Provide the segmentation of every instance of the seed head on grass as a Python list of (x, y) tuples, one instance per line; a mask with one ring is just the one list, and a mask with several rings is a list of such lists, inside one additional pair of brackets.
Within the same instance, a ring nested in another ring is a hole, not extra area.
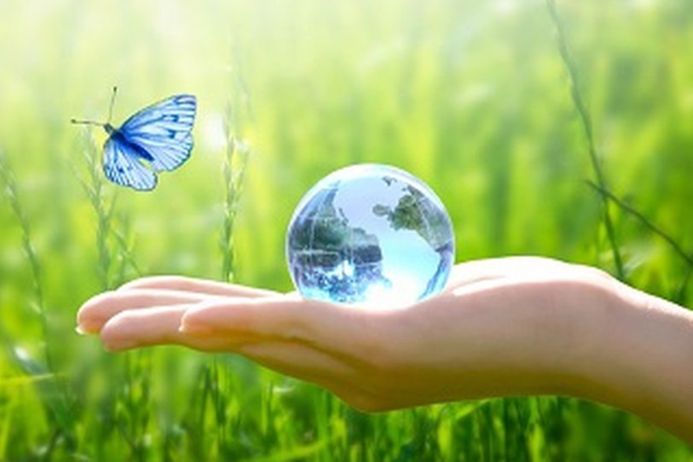
[(4, 194), (11, 207), (16, 220), (21, 230), (22, 238), (22, 248), (29, 265), (31, 271), (33, 298), (32, 306), (37, 314), (41, 324), (43, 339), (43, 351), (46, 369), (52, 370), (52, 360), (48, 344), (49, 331), (42, 285), (42, 268), (32, 241), (32, 233), (30, 223), (19, 197), (17, 182), (14, 174), (3, 151), (0, 149), (0, 178), (4, 184)]
[(127, 281), (128, 266), (136, 277), (141, 277), (143, 273), (134, 257), (133, 250), (134, 245), (130, 236), (130, 230), (131, 222), (126, 214), (119, 212), (116, 221), (117, 225), (112, 226), (112, 235), (115, 240), (115, 243), (118, 249), (118, 266), (114, 282), (117, 286)]
[[(92, 208), (96, 221), (97, 272), (103, 290), (111, 289), (125, 278), (126, 264), (135, 270), (136, 275), (141, 274), (128, 242), (128, 229), (119, 229), (114, 219), (117, 196), (107, 198), (100, 160), (100, 152), (89, 130), (85, 129), (83, 133), (83, 160), (86, 171), (86, 179), (79, 174), (78, 168), (74, 166), (75, 173)], [(125, 355), (122, 366), (123, 378), (111, 404), (115, 410), (115, 425), (129, 447), (133, 460), (145, 460), (147, 431), (150, 420), (150, 369), (151, 356), (150, 352), (133, 352)], [(120, 221), (127, 227), (127, 216), (123, 213)]]
[(236, 133), (232, 124), (233, 117), (231, 109), (228, 109), (224, 127), (226, 143), (223, 171), (224, 189), (224, 218), (221, 231), (220, 248), (222, 255), (222, 279), (229, 282), (234, 280), (235, 251), (233, 237), (234, 228), (247, 165), (247, 160), (250, 148)]
[(88, 177), (84, 178), (77, 173), (77, 167), (72, 167), (88, 199), (96, 217), (96, 245), (98, 257), (97, 264), (97, 270), (103, 291), (112, 287), (110, 277), (112, 261), (111, 252), (109, 247), (108, 238), (111, 231), (111, 219), (115, 204), (115, 198), (107, 200), (104, 190), (105, 183), (103, 179), (99, 160), (100, 154), (89, 130), (86, 127), (83, 131), (83, 147), (82, 151), (84, 163)]
[(30, 223), (19, 199), (16, 178), (5, 156), (4, 152), (0, 150), (0, 177), (5, 185), (4, 194), (10, 205), (22, 233), (22, 247), (30, 267), (32, 276), (32, 289), (34, 293), (34, 301), (33, 306), (41, 318), (45, 321), (45, 311), (43, 290), (41, 282), (42, 274), (42, 269), (31, 238), (31, 230)]
[[(239, 202), (243, 186), (249, 150), (248, 144), (242, 138), (242, 107), (252, 118), (252, 110), (246, 86), (242, 76), (238, 50), (234, 50), (233, 57), (235, 68), (231, 101), (227, 106), (224, 125), (225, 148), (223, 166), (224, 197), (223, 202), (223, 219), (220, 236), (219, 249), (221, 253), (221, 279), (230, 283), (235, 280), (236, 266), (235, 256), (234, 233)], [(213, 412), (217, 437), (217, 454), (227, 458), (233, 455), (233, 442), (230, 438), (230, 433), (228, 412), (231, 401), (229, 395), (231, 379), (228, 371), (220, 367), (218, 360), (214, 358), (211, 364), (206, 365), (203, 370), (202, 395), (198, 426), (203, 429), (206, 421), (207, 398), (209, 398)]]
[[(10, 346), (9, 350), (14, 361), (28, 374), (32, 377), (40, 377), (49, 376), (58, 378), (51, 352), (50, 332), (44, 295), (42, 279), (42, 267), (32, 239), (32, 233), (29, 219), (20, 200), (16, 178), (3, 151), (0, 148), (0, 179), (4, 185), (4, 195), (11, 207), (22, 234), (22, 248), (30, 267), (31, 271), (34, 310), (38, 317), (41, 327), (42, 338), (40, 343), (42, 350), (42, 360), (36, 360), (24, 349), (20, 347), (11, 347), (11, 342), (6, 334), (2, 336)], [(48, 456), (52, 452), (59, 437), (63, 436), (69, 446), (74, 445), (73, 427), (74, 421), (74, 402), (69, 393), (64, 380), (55, 380), (47, 381), (37, 380), (35, 384), (47, 415), (55, 424), (55, 431), (47, 450)]]

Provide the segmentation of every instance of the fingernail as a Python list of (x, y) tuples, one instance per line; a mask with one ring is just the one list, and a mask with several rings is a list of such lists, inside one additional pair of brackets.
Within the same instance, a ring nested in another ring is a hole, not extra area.
[(75, 332), (80, 335), (86, 335), (98, 333), (98, 327), (97, 325), (86, 322), (80, 322), (75, 328)]
[(183, 322), (179, 327), (179, 332), (189, 335), (198, 336), (204, 336), (208, 335), (212, 333), (212, 329), (207, 326), (203, 324), (199, 324), (187, 322)]

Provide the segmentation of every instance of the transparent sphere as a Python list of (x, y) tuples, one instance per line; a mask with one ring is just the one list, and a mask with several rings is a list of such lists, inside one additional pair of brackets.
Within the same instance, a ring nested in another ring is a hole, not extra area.
[(401, 306), (426, 298), (441, 291), (446, 284), (454, 258), (454, 238), (450, 218), (441, 201), (427, 185), (407, 172), (391, 166), (372, 164), (349, 166), (334, 172), (317, 183), (300, 201), (289, 225), (286, 244), (287, 261), (294, 284), (303, 297), (333, 302), (371, 306)]

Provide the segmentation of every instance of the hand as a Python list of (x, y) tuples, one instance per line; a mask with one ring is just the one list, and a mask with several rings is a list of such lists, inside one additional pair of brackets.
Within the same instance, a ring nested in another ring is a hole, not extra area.
[[(383, 410), (444, 401), (492, 396), (534, 394), (566, 394), (600, 400), (637, 412), (689, 437), (693, 437), (693, 373), (683, 368), (693, 349), (693, 321), (687, 311), (627, 287), (594, 268), (534, 257), (514, 257), (457, 264), (444, 293), (405, 308), (382, 307), (369, 309), (305, 300), (296, 295), (180, 277), (152, 277), (136, 280), (115, 291), (99, 295), (86, 302), (77, 315), (81, 331), (100, 334), (106, 348), (115, 351), (151, 345), (178, 344), (205, 351), (227, 351), (240, 354), (273, 369), (329, 389), (351, 405), (366, 410)], [(678, 333), (686, 350), (660, 352), (664, 360), (646, 344), (651, 364), (640, 353), (642, 336), (657, 334), (664, 324), (663, 341), (670, 345), (672, 332)], [(670, 403), (658, 402), (642, 410), (642, 393), (670, 396)], [(657, 383), (656, 377), (672, 367), (678, 376), (664, 384)], [(633, 324), (633, 330), (620, 335), (618, 328)], [(655, 311), (664, 322), (651, 322)], [(648, 323), (634, 323), (641, 318), (644, 312)], [(653, 299), (665, 304), (653, 308)]]

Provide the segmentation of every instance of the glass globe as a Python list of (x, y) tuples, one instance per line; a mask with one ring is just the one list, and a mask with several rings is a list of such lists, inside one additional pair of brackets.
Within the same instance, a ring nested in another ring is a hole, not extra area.
[(364, 164), (343, 168), (328, 175), (311, 188), (298, 205), (289, 224), (286, 243), (286, 252), (290, 274), (297, 289), (303, 297), (331, 302), (378, 307), (387, 307), (407, 305), (440, 292), (446, 284), (454, 258), (454, 237), (450, 218), (441, 201), (429, 187), (411, 174), (389, 165)]

